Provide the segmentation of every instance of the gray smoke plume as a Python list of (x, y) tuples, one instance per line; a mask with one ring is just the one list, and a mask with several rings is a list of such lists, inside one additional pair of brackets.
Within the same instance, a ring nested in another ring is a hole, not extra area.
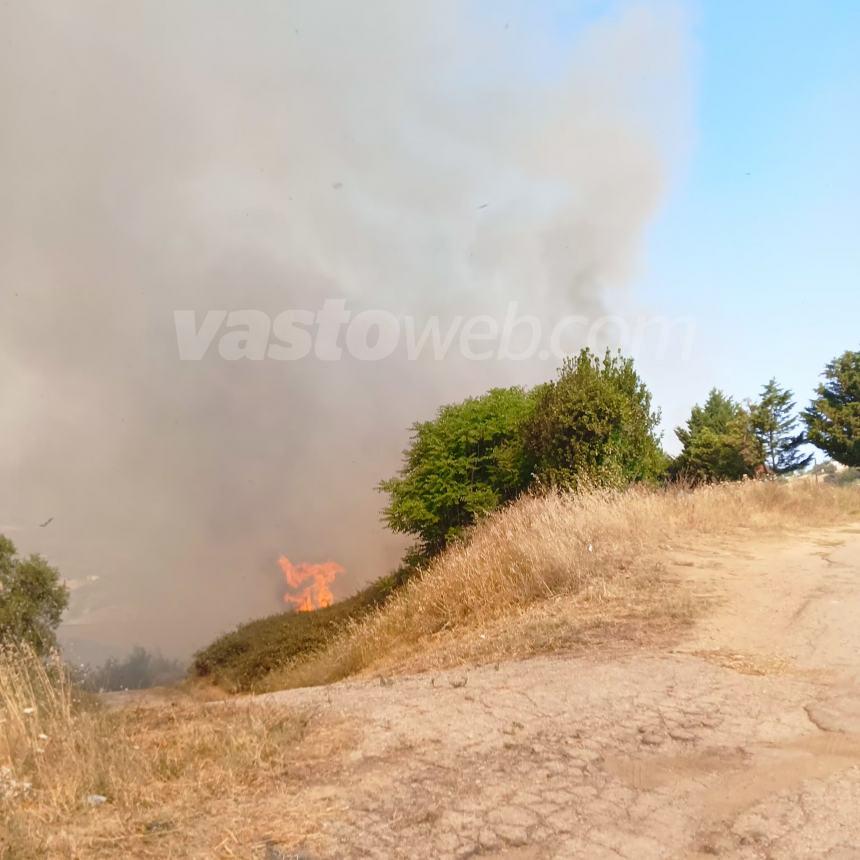
[(42, 552), (77, 584), (65, 636), (123, 647), (135, 642), (182, 654), (242, 619), (279, 610), (283, 586), (276, 560), (339, 561), (348, 571), (333, 587), (339, 597), (392, 568), (404, 544), (379, 526), (376, 482), (396, 470), (411, 421), (430, 416), (438, 405), (498, 384), (533, 382), (551, 375), (556, 362), (405, 361), (223, 361), (215, 347), (199, 362), (179, 361), (173, 311), (318, 309), (325, 298), (345, 298), (352, 309), (381, 308), (396, 314), (498, 314), (510, 299), (541, 318), (624, 310), (644, 225), (655, 210), (684, 126), (687, 24), (674, 7), (577, 4), (422, 2), (98, 2), (60, 4), (14, 0), (1, 6), (0, 251), (0, 523), (22, 550)]

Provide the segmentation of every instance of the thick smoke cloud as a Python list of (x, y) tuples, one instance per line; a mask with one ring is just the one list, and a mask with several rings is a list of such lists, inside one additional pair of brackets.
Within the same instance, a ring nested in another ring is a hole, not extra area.
[(281, 585), (277, 559), (336, 560), (348, 570), (334, 590), (340, 596), (391, 567), (404, 544), (381, 529), (375, 483), (396, 469), (410, 422), (430, 415), (438, 404), (500, 384), (532, 382), (550, 375), (556, 362), (381, 361), (225, 362), (214, 347), (201, 362), (179, 362), (173, 310), (319, 308), (325, 298), (345, 298), (352, 309), (382, 308), (397, 314), (497, 314), (512, 300), (539, 317), (624, 311), (643, 229), (659, 201), (685, 112), (685, 23), (671, 7), (579, 7), (426, 2), (55, 3), (15, 0), (2, 6), (0, 178), (0, 386), (0, 526), (26, 551), (41, 551), (79, 583), (64, 636), (122, 647), (137, 642), (182, 654), (241, 619), (278, 610)]

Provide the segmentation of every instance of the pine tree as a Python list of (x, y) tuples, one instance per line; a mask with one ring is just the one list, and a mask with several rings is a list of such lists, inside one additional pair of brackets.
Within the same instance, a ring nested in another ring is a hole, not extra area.
[(762, 389), (760, 400), (751, 407), (752, 424), (753, 430), (762, 447), (765, 463), (770, 472), (777, 475), (788, 474), (806, 467), (813, 460), (813, 454), (804, 455), (800, 449), (806, 442), (805, 433), (798, 429), (799, 419), (795, 411), (794, 395), (790, 390), (781, 388), (775, 379), (771, 379)]
[(809, 441), (827, 453), (835, 460), (847, 466), (860, 466), (860, 352), (847, 351), (827, 365), (823, 375), (826, 381), (817, 387), (817, 396), (803, 414)]
[(750, 414), (742, 406), (719, 390), (712, 389), (705, 404), (694, 406), (685, 427), (679, 427), (675, 431), (684, 449), (673, 462), (670, 471), (674, 477), (696, 483), (701, 482), (736, 480), (753, 475), (756, 467), (762, 462), (761, 446), (753, 431)]

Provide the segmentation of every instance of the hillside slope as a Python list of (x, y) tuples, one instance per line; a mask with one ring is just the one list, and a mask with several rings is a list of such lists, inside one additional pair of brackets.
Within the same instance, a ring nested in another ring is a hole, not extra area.
[(254, 679), (255, 692), (328, 683), (356, 674), (420, 670), (521, 657), (608, 642), (641, 642), (655, 635), (672, 634), (691, 620), (697, 610), (695, 598), (664, 573), (666, 554), (679, 544), (747, 533), (760, 534), (815, 525), (830, 525), (860, 515), (860, 485), (839, 487), (813, 481), (766, 481), (704, 486), (697, 489), (633, 487), (627, 490), (527, 496), (483, 519), (462, 541), (451, 546), (424, 569), (390, 590), (386, 599), (348, 623), (334, 627), (324, 640)]

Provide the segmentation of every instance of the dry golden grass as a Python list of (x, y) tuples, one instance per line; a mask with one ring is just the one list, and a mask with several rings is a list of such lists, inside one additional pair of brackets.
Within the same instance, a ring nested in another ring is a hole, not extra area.
[[(43, 662), (25, 648), (8, 648), (0, 661), (0, 857), (263, 857), (268, 843), (294, 848), (316, 829), (312, 810), (297, 809), (291, 801), (309, 766), (318, 770), (329, 755), (328, 745), (343, 743), (334, 731), (321, 732), (313, 716), (272, 708), (193, 704), (136, 709), (105, 710), (92, 701), (79, 701), (62, 665), (57, 660)], [(104, 796), (105, 801), (94, 806), (92, 795)]]
[(690, 596), (663, 575), (668, 548), (681, 542), (695, 542), (742, 530), (764, 533), (832, 523), (860, 517), (860, 487), (803, 481), (750, 482), (700, 487), (694, 490), (635, 488), (622, 492), (607, 491), (528, 497), (484, 519), (462, 543), (450, 548), (376, 612), (354, 625), (318, 655), (272, 674), (268, 682), (269, 689), (325, 683), (362, 671), (410, 670), (470, 661), (488, 661), (543, 651), (595, 638), (606, 642), (672, 627), (692, 615)]

